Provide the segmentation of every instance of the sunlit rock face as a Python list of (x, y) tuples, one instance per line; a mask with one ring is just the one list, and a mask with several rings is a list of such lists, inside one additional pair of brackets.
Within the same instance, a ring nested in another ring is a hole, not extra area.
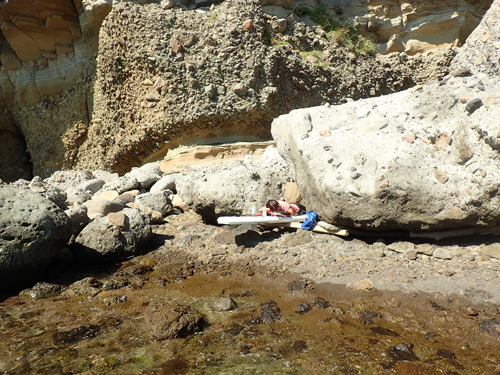
[[(102, 21), (111, 8), (111, 1), (101, 0), (97, 1), (65, 0), (39, 1), (12, 0), (0, 3), (0, 110), (1, 114), (0, 130), (0, 178), (8, 181), (20, 178), (27, 178), (30, 174), (29, 159), (38, 160), (51, 160), (51, 169), (64, 167), (64, 160), (70, 156), (59, 140), (63, 137), (75, 138), (74, 127), (79, 127), (88, 120), (87, 102), (90, 60), (97, 48), (99, 27)], [(65, 110), (61, 111), (58, 104), (64, 95), (66, 100), (62, 106)]]
[[(266, 39), (278, 19), (261, 8), (258, 2), (221, 2), (208, 11), (193, 8), (213, 3), (194, 0), (155, 1), (69, 0), (0, 0), (0, 179), (10, 181), (36, 174), (45, 176), (59, 169), (98, 168), (124, 172), (166, 147), (198, 140), (248, 140), (269, 138), (272, 119), (295, 108), (390, 93), (420, 82), (413, 77), (423, 71), (415, 58), (387, 56), (399, 61), (380, 63), (372, 56), (357, 56), (332, 44), (327, 34), (315, 27), (310, 19), (292, 16), (290, 12), (298, 6), (317, 6), (317, 1), (260, 0), (260, 5), (267, 9), (282, 9), (275, 14), (288, 14), (283, 32), (310, 51), (321, 53), (328, 61), (322, 65), (311, 55), (306, 58), (286, 46), (274, 46)], [(382, 53), (406, 51), (410, 56), (452, 43), (459, 45), (478, 24), (491, 1), (411, 2), (346, 0), (327, 2), (327, 10), (333, 15), (335, 5), (343, 9), (342, 19), (347, 22), (353, 20), (359, 31), (375, 39)]]
[(26, 105), (38, 103), (45, 96), (54, 95), (75, 83), (78, 77), (82, 75), (86, 60), (77, 8), (73, 2), (62, 0), (48, 1), (10, 1), (0, 10), (0, 40), (1, 56), (0, 86), (2, 90), (2, 98), (3, 105)]
[(393, 52), (405, 52), (410, 55), (414, 55), (418, 53), (423, 53), (452, 44), (456, 46), (461, 46), (469, 35), (479, 24), (483, 15), (489, 8), (492, 2), (491, 0), (461, 0), (443, 1), (411, 0), (402, 2), (393, 0), (369, 0), (363, 1), (347, 2), (346, 8), (354, 18), (354, 25), (359, 32), (367, 36), (378, 44), (378, 52), (385, 54)]

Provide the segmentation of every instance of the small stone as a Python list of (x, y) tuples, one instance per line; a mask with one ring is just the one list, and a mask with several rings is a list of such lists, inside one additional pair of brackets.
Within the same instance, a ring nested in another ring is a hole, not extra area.
[(329, 305), (329, 304), (326, 300), (321, 297), (316, 297), (314, 301), (313, 307), (314, 306), (323, 309), (328, 307)]
[(456, 70), (455, 70), (451, 72), (450, 73), (451, 76), (456, 77), (464, 77), (472, 75), (470, 69), (466, 68), (461, 68)]
[(312, 309), (310, 305), (304, 302), (301, 302), (297, 308), (297, 312), (302, 315), (308, 312)]
[(473, 95), (471, 94), (466, 94), (462, 96), (461, 96), (459, 100), (462, 104), (466, 104), (469, 100), (473, 99)]
[(232, 298), (228, 297), (224, 297), (215, 301), (213, 305), (214, 310), (220, 312), (234, 310), (237, 306), (235, 302)]
[(470, 262), (466, 264), (465, 268), (468, 270), (473, 270), (478, 268), (478, 264), (475, 262)]
[(135, 196), (128, 192), (126, 193), (121, 194), (115, 199), (118, 199), (126, 203), (130, 203), (135, 201)]
[(450, 251), (444, 248), (438, 248), (434, 251), (433, 256), (433, 257), (438, 259), (449, 260), (453, 259), (454, 256), (453, 255)]
[(483, 103), (481, 99), (479, 98), (475, 98), (467, 102), (465, 109), (469, 115), (471, 114), (482, 106), (483, 106)]
[(145, 94), (145, 99), (148, 101), (154, 102), (158, 102), (162, 99), (156, 94), (147, 94), (146, 96)]
[(175, 4), (174, 0), (162, 0), (160, 4), (161, 8), (165, 10), (172, 8)]
[(490, 245), (485, 247), (480, 250), (482, 254), (482, 255), (486, 255), (487, 257), (496, 259), (500, 259), (500, 245)]
[(468, 307), (464, 310), (464, 314), (468, 316), (477, 316), (479, 314), (478, 310), (472, 307)]
[(102, 187), (105, 183), (105, 181), (101, 179), (92, 179), (86, 181), (79, 184), (77, 188), (83, 191), (90, 191), (94, 194), (102, 188)]
[(184, 50), (184, 46), (181, 43), (177, 38), (172, 38), (170, 44), (173, 51), (177, 54), (183, 51)]
[(205, 86), (204, 91), (206, 95), (210, 98), (213, 98), (217, 92), (217, 89), (215, 85), (214, 84), (210, 84), (210, 85)]
[(385, 255), (384, 249), (380, 247), (371, 247), (367, 252), (367, 258), (376, 260), (377, 259), (383, 258)]
[(142, 81), (142, 85), (145, 86), (153, 86), (154, 83), (149, 79), (144, 79), (146, 80)]
[(387, 249), (400, 253), (405, 253), (411, 250), (415, 250), (415, 245), (412, 243), (407, 241), (403, 241), (401, 242), (397, 242), (387, 245)]
[(405, 254), (407, 259), (410, 260), (416, 260), (417, 258), (417, 251), (413, 250), (410, 250)]
[(480, 329), (488, 333), (497, 337), (500, 337), (500, 320), (496, 319), (492, 319), (490, 320), (486, 320), (479, 324)]
[(331, 132), (328, 130), (323, 130), (319, 131), (319, 134), (324, 137), (329, 137), (331, 136)]
[(435, 169), (434, 168), (433, 173), (434, 175), (437, 180), (442, 184), (446, 183), (447, 182), (449, 178), (446, 173)]
[(429, 244), (424, 244), (423, 245), (419, 245), (416, 249), (417, 253), (423, 254), (428, 256), (432, 256), (435, 250), (434, 246), (433, 246)]
[(236, 83), (232, 88), (232, 90), (236, 95), (241, 96), (245, 95), (247, 93), (248, 89), (248, 87), (243, 83)]
[(367, 279), (353, 281), (347, 284), (346, 286), (347, 288), (362, 291), (369, 291), (373, 289), (374, 288), (374, 284), (373, 283), (370, 279), (366, 278)]
[(250, 19), (244, 21), (242, 27), (249, 32), (252, 32), (253, 28), (253, 21)]
[(382, 190), (387, 189), (389, 186), (389, 180), (387, 179), (384, 180), (379, 183), (379, 188)]
[(115, 212), (117, 213), (110, 213), (107, 215), (107, 219), (118, 228), (120, 229), (124, 229), (126, 225), (126, 216), (124, 213), (120, 212)]
[(119, 195), (117, 191), (113, 190), (109, 190), (111, 191), (106, 191), (96, 196), (92, 197), (93, 200), (105, 200), (112, 201), (116, 199)]

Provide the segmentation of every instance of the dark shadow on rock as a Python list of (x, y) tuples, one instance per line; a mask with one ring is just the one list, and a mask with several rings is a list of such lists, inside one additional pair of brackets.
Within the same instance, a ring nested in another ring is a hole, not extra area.
[(235, 241), (236, 245), (241, 246), (249, 247), (249, 248), (257, 246), (259, 243), (273, 241), (279, 238), (283, 233), (273, 231), (269, 232), (260, 233), (255, 230), (251, 229), (250, 230), (235, 236)]
[(151, 238), (147, 247), (147, 251), (144, 253), (148, 253), (152, 251), (157, 250), (161, 247), (165, 245), (165, 241), (172, 240), (176, 237), (171, 235), (159, 234), (154, 234)]

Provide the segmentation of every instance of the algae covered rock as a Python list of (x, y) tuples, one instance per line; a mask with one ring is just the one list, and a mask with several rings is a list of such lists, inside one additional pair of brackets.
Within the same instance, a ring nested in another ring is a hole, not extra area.
[(158, 340), (174, 338), (181, 338), (202, 330), (205, 323), (203, 316), (195, 309), (189, 306), (172, 301), (166, 300), (158, 300), (151, 303), (148, 307), (145, 313), (146, 328), (149, 334), (153, 339)]

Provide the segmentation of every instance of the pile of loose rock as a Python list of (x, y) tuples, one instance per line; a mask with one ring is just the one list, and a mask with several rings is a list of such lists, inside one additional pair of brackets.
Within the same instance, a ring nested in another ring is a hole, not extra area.
[(59, 250), (69, 245), (73, 256), (81, 261), (88, 262), (119, 259), (138, 254), (143, 251), (152, 235), (151, 224), (163, 223), (163, 217), (175, 211), (172, 202), (178, 200), (174, 193), (176, 174), (163, 177), (160, 168), (155, 164), (147, 164), (120, 177), (116, 174), (100, 171), (58, 171), (45, 180), (35, 176), (31, 181), (19, 180), (10, 185), (2, 185), (0, 189), (0, 246), (2, 250), (0, 254), (0, 267), (3, 281), (11, 285), (22, 281), (39, 272), (52, 260)]
[[(273, 147), (265, 151), (260, 161), (256, 163), (250, 155), (243, 160), (219, 165), (184, 168), (184, 172), (164, 175), (157, 164), (151, 163), (133, 169), (124, 175), (102, 171), (58, 171), (46, 179), (36, 176), (30, 181), (20, 179), (9, 185), (0, 185), (0, 278), (7, 287), (20, 283), (43, 270), (57, 254), (67, 254), (82, 262), (98, 262), (120, 260), (140, 254), (145, 251), (152, 236), (152, 226), (163, 223), (166, 216), (184, 211), (188, 206), (201, 211), (205, 209), (208, 220), (218, 214), (240, 214), (250, 209), (251, 202), (262, 202), (269, 198), (282, 196), (285, 183), (291, 181), (290, 169)], [(198, 203), (211, 200), (211, 209)]]

